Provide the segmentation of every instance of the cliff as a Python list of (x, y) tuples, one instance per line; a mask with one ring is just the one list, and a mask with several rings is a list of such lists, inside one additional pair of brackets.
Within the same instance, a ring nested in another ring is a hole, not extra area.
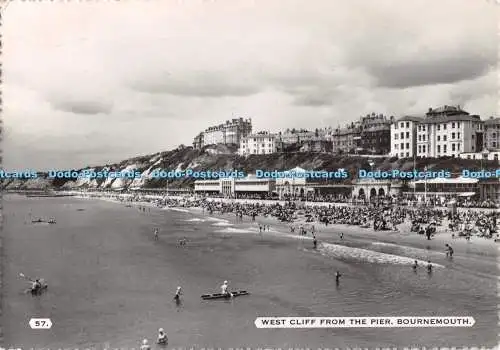
[[(372, 158), (336, 155), (324, 153), (284, 153), (265, 155), (251, 155), (247, 157), (236, 155), (234, 148), (225, 146), (210, 146), (200, 150), (196, 150), (191, 147), (184, 147), (169, 151), (128, 159), (116, 164), (75, 169), (77, 171), (89, 170), (100, 171), (138, 171), (143, 175), (136, 179), (92, 179), (88, 178), (72, 179), (48, 179), (47, 174), (39, 173), (38, 179), (4, 179), (0, 181), (1, 187), (7, 190), (63, 189), (107, 189), (130, 188), (161, 188), (166, 187), (168, 182), (169, 188), (184, 187), (190, 187), (195, 179), (189, 178), (172, 180), (151, 178), (150, 173), (156, 169), (181, 170), (189, 169), (198, 170), (240, 170), (248, 174), (254, 173), (255, 169), (272, 170), (286, 170), (296, 167), (300, 167), (309, 170), (322, 170), (333, 171), (343, 167), (351, 174), (356, 174), (359, 169), (370, 169), (369, 161), (374, 162), (373, 169), (385, 170), (392, 169), (413, 170), (413, 159), (401, 159), (385, 157)], [(444, 158), (436, 159), (427, 158), (416, 160), (416, 169), (423, 170), (425, 166), (430, 170), (449, 170), (454, 173), (459, 173), (462, 168), (480, 169), (480, 161), (451, 158)], [(497, 168), (499, 162), (484, 162), (483, 167)]]

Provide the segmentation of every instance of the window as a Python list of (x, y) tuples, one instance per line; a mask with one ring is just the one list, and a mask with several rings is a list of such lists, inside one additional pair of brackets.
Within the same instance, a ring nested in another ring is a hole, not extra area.
[(452, 124), (452, 128), (455, 128), (455, 123), (453, 122)]
[(455, 144), (452, 144), (452, 151), (455, 151), (455, 147), (456, 148)]
[(406, 143), (406, 149), (407, 149), (411, 148), (409, 147), (409, 143)]
[(460, 132), (458, 132), (457, 135), (457, 139), (460, 139)]
[(395, 140), (398, 140), (398, 136), (399, 136), (396, 132), (395, 136)]
[(404, 157), (404, 153), (402, 151), (400, 154), (400, 157)]
[(461, 149), (460, 144), (461, 143), (457, 144), (457, 150), (460, 151), (460, 147)]
[(408, 122), (406, 122), (406, 128), (409, 128), (410, 127), (410, 123)]
[(438, 132), (440, 129), (440, 125), (438, 123), (437, 128)]
[(401, 132), (400, 134), (400, 138), (403, 139), (404, 139), (404, 132)]
[(409, 132), (406, 132), (406, 138), (409, 138), (410, 136)]
[(395, 148), (397, 151), (399, 147), (398, 146), (400, 145), (396, 144), (395, 143)]
[(404, 128), (404, 124), (402, 121), (400, 124), (401, 129), (402, 128)]
[(452, 139), (455, 139), (455, 133), (452, 133), (451, 136)]
[(422, 126), (422, 131), (425, 131), (426, 129), (425, 125)]
[(422, 140), (425, 141), (426, 141), (426, 136), (424, 135), (422, 135)]
[(403, 149), (404, 149), (404, 143), (400, 143), (400, 148)]
[(418, 141), (421, 141), (421, 135), (418, 135)]
[(457, 128), (460, 128), (460, 122), (457, 122)]
[(422, 149), (420, 145), (418, 147), (418, 153), (421, 153)]
[(496, 138), (496, 133), (493, 133), (492, 136), (494, 138)]
[(424, 152), (426, 152), (426, 147), (424, 144), (422, 147), (422, 152), (426, 153)]
[(440, 149), (440, 145), (438, 145), (437, 148), (437, 153), (440, 153), (441, 147)]
[(447, 124), (443, 124), (443, 129), (446, 130), (447, 128)]
[(421, 131), (421, 125), (418, 126), (418, 131)]
[(444, 141), (447, 141), (447, 135), (444, 135), (443, 138)]
[(437, 141), (440, 141), (440, 136), (438, 135), (437, 137)]
[(443, 153), (446, 153), (447, 151), (447, 145), (444, 145), (443, 148)]
[(493, 149), (494, 148), (498, 147), (497, 146), (497, 143), (496, 142), (492, 142)]
[(406, 154), (406, 157), (409, 157), (410, 156), (408, 151)]

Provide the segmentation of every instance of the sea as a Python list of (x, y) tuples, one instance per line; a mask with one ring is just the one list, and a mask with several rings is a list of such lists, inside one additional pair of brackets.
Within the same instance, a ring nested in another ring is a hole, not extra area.
[[(159, 327), (164, 328), (169, 338), (168, 348), (255, 348), (438, 347), (481, 346), (492, 348), (498, 344), (497, 254), (479, 249), (457, 252), (453, 262), (447, 260), (442, 251), (375, 241), (364, 235), (347, 235), (344, 241), (322, 234), (318, 225), (319, 247), (313, 250), (312, 241), (291, 233), (285, 225), (271, 225), (271, 231), (260, 234), (256, 223), (247, 218), (241, 222), (234, 216), (213, 216), (198, 210), (150, 208), (144, 212), (133, 206), (94, 199), (80, 199), (72, 197), (39, 198), (10, 195), (3, 198), (1, 323), (3, 347), (56, 349), (63, 348), (138, 348), (145, 337), (153, 345)], [(254, 323), (256, 318), (268, 316), (308, 317), (387, 316), (473, 316), (477, 322), (471, 328), (339, 328), (317, 329), (257, 329)], [(200, 295), (219, 292), (223, 280), (228, 280), (232, 290), (247, 290), (251, 294), (228, 300), (201, 300)], [(25, 292), (29, 285), (21, 275), (43, 277), (49, 284), (47, 291), (38, 297)], [(416, 259), (433, 261), (435, 268), (430, 276), (423, 267), (414, 272), (410, 265)], [(30, 318), (51, 318), (51, 329), (30, 329)], [(181, 305), (172, 301), (177, 286), (182, 286), (184, 294)], [(57, 219), (57, 224), (31, 223), (37, 217)], [(159, 241), (154, 240), (153, 229), (159, 227)], [(178, 246), (178, 239), (187, 238), (187, 246)], [(342, 274), (339, 285), (335, 281), (336, 270)]]

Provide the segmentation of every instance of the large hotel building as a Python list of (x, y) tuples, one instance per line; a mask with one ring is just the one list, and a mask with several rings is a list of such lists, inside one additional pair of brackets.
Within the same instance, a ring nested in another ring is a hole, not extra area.
[[(480, 152), (486, 147), (498, 148), (498, 131), (490, 131), (490, 143), (484, 141), (485, 124), (478, 115), (471, 115), (457, 106), (445, 106), (430, 110), (423, 117), (405, 116), (391, 124), (391, 155), (402, 158), (415, 157), (460, 157), (460, 154), (470, 152), (475, 153)], [(499, 122), (492, 119), (490, 129), (495, 130)]]
[(242, 138), (248, 136), (252, 131), (252, 126), (251, 119), (236, 118), (219, 125), (210, 127), (196, 136), (193, 142), (193, 146), (196, 150), (208, 145), (225, 144), (234, 144), (239, 145)]
[(257, 133), (251, 134), (241, 138), (239, 149), (239, 155), (264, 154), (271, 154), (277, 152), (276, 135), (266, 132), (261, 132)]

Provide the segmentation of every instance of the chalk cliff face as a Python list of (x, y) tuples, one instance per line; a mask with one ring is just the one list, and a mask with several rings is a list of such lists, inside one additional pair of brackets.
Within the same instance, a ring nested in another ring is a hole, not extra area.
[[(381, 158), (353, 157), (323, 153), (282, 153), (267, 155), (251, 155), (247, 157), (237, 156), (234, 147), (218, 146), (213, 146), (200, 150), (195, 150), (191, 147), (180, 148), (170, 151), (128, 159), (116, 164), (78, 169), (76, 171), (90, 170), (97, 171), (117, 171), (139, 172), (142, 176), (134, 179), (120, 178), (94, 179), (90, 178), (68, 179), (64, 178), (48, 179), (47, 174), (39, 173), (39, 178), (22, 180), (18, 179), (4, 179), (0, 180), (1, 187), (7, 190), (54, 189), (66, 190), (89, 189), (163, 188), (168, 185), (170, 188), (191, 187), (195, 179), (191, 178), (174, 179), (152, 178), (151, 173), (156, 170), (183, 170), (190, 169), (198, 171), (238, 170), (250, 175), (258, 169), (266, 170), (286, 170), (298, 167), (308, 170), (319, 170), (334, 171), (340, 168), (345, 169), (351, 175), (349, 180), (357, 175), (359, 169), (370, 169), (369, 160), (373, 162), (373, 169), (387, 170), (392, 169), (412, 170), (414, 165), (412, 159)], [(479, 161), (450, 158), (442, 159), (417, 159), (416, 168), (422, 170), (426, 167), (436, 170), (444, 169), (457, 173), (463, 168), (479, 168)]]

